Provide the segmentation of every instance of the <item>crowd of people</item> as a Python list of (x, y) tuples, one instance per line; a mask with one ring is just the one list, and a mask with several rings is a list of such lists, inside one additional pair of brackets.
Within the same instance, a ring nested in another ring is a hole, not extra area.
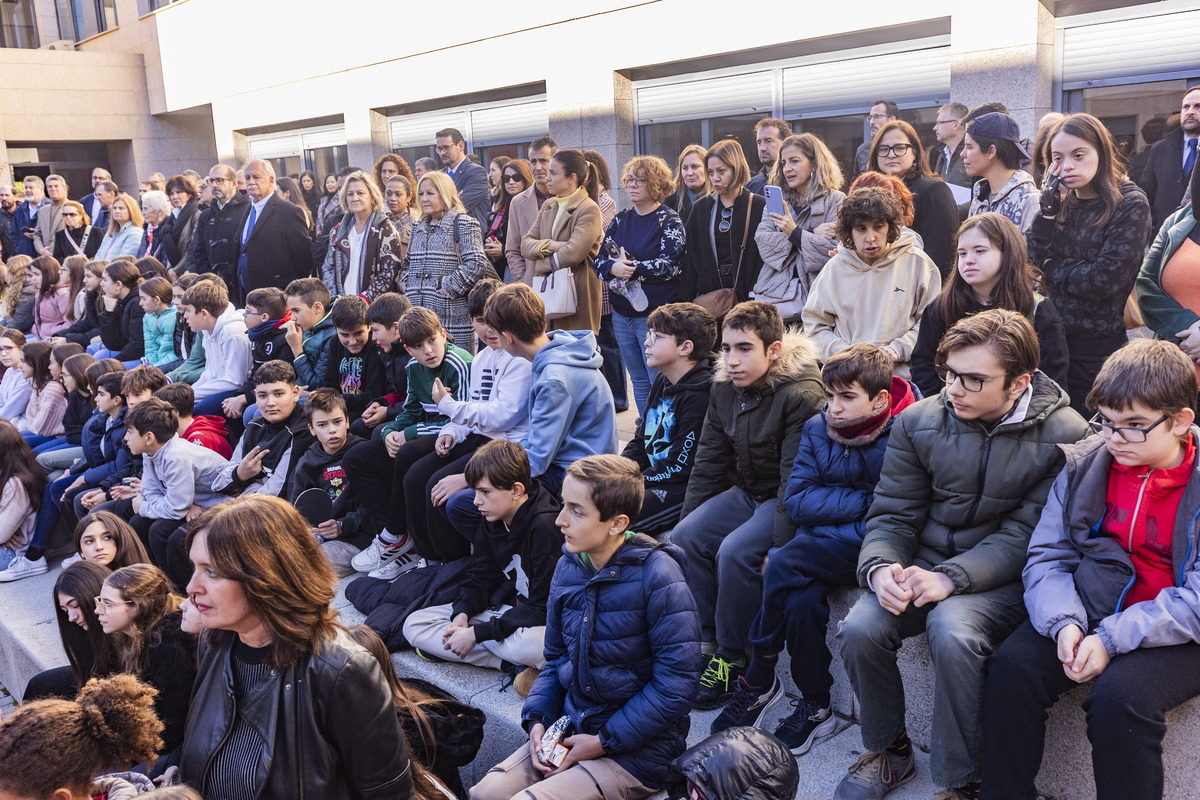
[[(68, 666), (36, 675), (0, 735), (0, 795), (31, 800), (92, 797), (105, 780), (170, 797), (644, 798), (671, 783), (694, 799), (724, 797), (697, 763), (724, 747), (786, 766), (834, 731), (828, 597), (840, 587), (866, 587), (835, 634), (859, 710), (864, 752), (837, 781), (836, 800), (879, 798), (915, 775), (896, 654), (904, 639), (928, 632), (934, 676), (931, 776), (942, 800), (1035, 797), (1048, 708), (1071, 686), (1095, 680), (1085, 704), (1099, 798), (1162, 797), (1165, 712), (1200, 693), (1200, 471), (1194, 415), (1200, 359), (1200, 232), (1192, 202), (1200, 88), (1184, 95), (1180, 127), (1151, 150), (1140, 189), (1103, 124), (1090, 114), (1048, 115), (1031, 143), (1001, 103), (940, 108), (930, 152), (891, 101), (878, 100), (849, 178), (820, 138), (768, 117), (756, 125), (757, 174), (737, 140), (685, 147), (674, 170), (658, 156), (635, 156), (616, 173), (630, 206), (618, 211), (611, 169), (600, 154), (535, 138), (525, 158), (476, 163), (457, 129), (437, 131), (438, 164), (386, 154), (372, 168), (278, 178), (270, 161), (146, 179), (138, 203), (100, 167), (78, 203), (61, 176), (24, 180), (24, 203), (0, 186), (0, 366), (0, 582), (47, 573), (49, 550), (74, 535), (52, 595)], [(522, 697), (527, 743), (468, 788), (457, 774), (480, 747), (483, 715), (431, 685), (396, 677), (388, 650), (505, 672)], [(786, 696), (776, 662), (786, 650), (798, 699), (769, 736), (748, 736)], [(356, 575), (345, 590), (368, 624), (347, 630), (331, 608), (338, 579)], [(691, 708), (720, 710), (701, 749), (686, 750)], [(631, 392), (638, 422), (622, 448), (615, 419)]]

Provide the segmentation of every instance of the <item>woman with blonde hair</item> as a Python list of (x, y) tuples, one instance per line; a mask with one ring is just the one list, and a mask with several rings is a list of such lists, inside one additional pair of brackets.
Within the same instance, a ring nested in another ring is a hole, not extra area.
[(32, 257), (23, 254), (10, 257), (5, 265), (6, 283), (0, 315), (0, 326), (14, 329), (27, 334), (32, 330), (34, 319), (34, 304), (36, 300), (36, 291), (32, 286), (29, 278), (28, 267), (33, 261)]
[(593, 265), (604, 235), (599, 199), (599, 177), (596, 168), (579, 149), (558, 150), (551, 159), (546, 186), (556, 202), (545, 201), (530, 228), (521, 239), (521, 255), (534, 266), (534, 276), (526, 276), (537, 291), (546, 283), (542, 278), (556, 272), (565, 272), (571, 276), (575, 287), (576, 309), (573, 314), (561, 315), (551, 321), (551, 327), (557, 330), (589, 331), (599, 334), (602, 310), (601, 283)]
[(85, 256), (90, 259), (100, 248), (105, 232), (93, 225), (82, 204), (76, 201), (69, 200), (64, 203), (62, 214), (64, 228), (55, 234), (53, 252), (53, 257), (61, 262), (66, 258), (73, 255)]
[(112, 260), (116, 256), (124, 254), (133, 256), (137, 255), (142, 241), (144, 220), (138, 203), (128, 194), (119, 192), (110, 209), (110, 222), (100, 247), (96, 254), (96, 258)]
[(707, 152), (700, 144), (690, 144), (683, 149), (678, 158), (674, 181), (674, 192), (663, 200), (663, 204), (675, 210), (685, 225), (696, 202), (710, 194), (712, 190), (705, 162)]
[(829, 253), (837, 247), (835, 228), (837, 212), (845, 195), (841, 190), (843, 179), (837, 160), (819, 137), (811, 133), (788, 136), (783, 142), (769, 178), (769, 183), (782, 189), (784, 214), (765, 214), (754, 235), (764, 263), (754, 287), (756, 299), (776, 304), (784, 315), (785, 321), (798, 318), (812, 281), (829, 260)]
[(195, 569), (187, 588), (206, 630), (180, 764), (180, 777), (207, 797), (319, 797), (331, 800), (412, 798), (413, 782), (404, 737), (393, 706), (392, 693), (377, 661), (345, 633), (332, 606), (337, 580), (307, 522), (294, 507), (274, 496), (247, 495), (207, 510), (191, 524), (184, 544)]
[(467, 213), (450, 176), (441, 172), (427, 172), (418, 180), (417, 191), (420, 218), (413, 226), (407, 255), (399, 277), (402, 290), (414, 306), (424, 306), (436, 313), (444, 328), (453, 335), (455, 344), (472, 354), (476, 352), (477, 339), (467, 313), (467, 294), (482, 277), (497, 277), (484, 252), (479, 223)]
[(158, 690), (154, 705), (159, 718), (163, 720), (163, 753), (170, 753), (181, 745), (195, 675), (194, 638), (181, 630), (180, 597), (173, 593), (166, 575), (157, 567), (143, 562), (118, 569), (108, 577), (95, 601), (97, 618), (105, 634), (112, 638), (120, 670), (137, 676)]
[(369, 302), (381, 294), (395, 290), (401, 261), (399, 232), (387, 215), (384, 197), (373, 180), (360, 170), (347, 176), (339, 193), (339, 199), (344, 215), (332, 228), (329, 238), (329, 245), (320, 276), (334, 298), (345, 295), (361, 295)]
[(705, 164), (713, 192), (696, 202), (686, 224), (687, 246), (681, 280), (680, 299), (690, 301), (699, 298), (708, 310), (713, 311), (708, 297), (720, 290), (733, 290), (736, 302), (747, 301), (763, 265), (754, 234), (762, 219), (766, 200), (744, 188), (752, 177), (742, 147), (736, 140), (727, 139), (716, 143), (706, 153)]

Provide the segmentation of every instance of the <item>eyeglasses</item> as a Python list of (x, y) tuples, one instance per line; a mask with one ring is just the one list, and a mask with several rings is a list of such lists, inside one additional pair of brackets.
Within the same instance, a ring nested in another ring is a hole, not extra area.
[(937, 375), (947, 386), (951, 386), (956, 380), (960, 382), (963, 388), (968, 392), (977, 393), (982, 391), (984, 384), (991, 382), (1005, 376), (1006, 373), (986, 378), (962, 374), (943, 365), (936, 368)]
[(877, 154), (881, 156), (886, 157), (891, 155), (902, 156), (906, 154), (912, 149), (912, 145), (908, 144), (897, 144), (892, 146), (884, 145), (880, 145), (877, 149)]
[(947, 120), (936, 120), (934, 124), (935, 126), (953, 124), (960, 121), (957, 119), (949, 119)]
[(873, 113), (866, 115), (866, 118), (871, 121), (881, 121), (886, 120), (890, 117), (886, 114), (875, 114)]
[(248, 309), (244, 309), (242, 313), (244, 317), (255, 316), (268, 316), (267, 312), (255, 312)]
[(729, 233), (732, 223), (732, 218), (733, 210), (731, 206), (727, 208), (722, 208), (720, 214), (720, 221), (718, 227), (719, 232), (723, 234)]
[(96, 608), (101, 608), (105, 610), (111, 609), (114, 605), (127, 604), (133, 605), (132, 601), (125, 600), (121, 601), (111, 601), (102, 597), (98, 596), (94, 598)]
[(234, 182), (222, 177), (210, 177), (208, 180), (210, 184), (223, 184), (228, 182), (230, 183)]
[(444, 145), (440, 146), (435, 146), (435, 152), (440, 153), (438, 154), (448, 152), (453, 149), (453, 145)]
[(61, 214), (64, 218), (75, 217), (79, 216), (78, 212), (70, 211), (65, 211)]
[(624, 186), (629, 187), (643, 187), (647, 182), (646, 178), (632, 176), (628, 176), (623, 181)]
[(659, 333), (649, 329), (644, 341), (646, 346), (651, 347), (655, 346), (658, 340), (663, 339), (674, 339), (678, 344), (678, 337), (674, 337)]
[(1100, 418), (1100, 414), (1098, 413), (1088, 422), (1094, 432), (1104, 439), (1111, 439), (1119, 433), (1123, 441), (1127, 443), (1143, 443), (1147, 441), (1149, 432), (1169, 419), (1169, 415), (1163, 414), (1158, 420), (1147, 427), (1142, 428), (1114, 426)]
[(518, 183), (523, 182), (522, 176), (518, 174), (508, 173), (503, 176), (503, 182), (508, 183)]
[(10, 352), (17, 349), (17, 347), (13, 345), (8, 346), (0, 346), (0, 352)]

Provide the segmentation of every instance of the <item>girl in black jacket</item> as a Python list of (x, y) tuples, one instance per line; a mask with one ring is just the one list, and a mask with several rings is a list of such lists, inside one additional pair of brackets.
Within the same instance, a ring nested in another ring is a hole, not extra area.
[[(1146, 195), (1124, 174), (1123, 161), (1108, 130), (1095, 116), (1080, 113), (1067, 116), (1052, 129), (1047, 148), (1050, 163), (1046, 171), (1041, 215), (1035, 219), (1026, 235), (1031, 262), (1043, 271), (1049, 296), (1064, 323), (1070, 362), (1066, 388), (1073, 408), (1085, 414), (1084, 401), (1104, 360), (1127, 341), (1124, 309), (1138, 275), (1150, 233), (1151, 211)], [(1048, 187), (1052, 177), (1061, 182), (1056, 191)]]
[(100, 334), (103, 347), (94, 354), (99, 359), (111, 357), (121, 361), (128, 368), (133, 368), (144, 355), (143, 311), (138, 300), (136, 288), (142, 281), (137, 266), (127, 261), (115, 261), (105, 268), (100, 284), (103, 297), (99, 318)]
[(86, 348), (100, 335), (99, 315), (103, 295), (100, 285), (107, 262), (103, 261), (90, 261), (85, 265), (83, 273), (83, 290), (85, 295), (84, 314), (65, 329), (55, 335), (69, 342), (74, 342)]

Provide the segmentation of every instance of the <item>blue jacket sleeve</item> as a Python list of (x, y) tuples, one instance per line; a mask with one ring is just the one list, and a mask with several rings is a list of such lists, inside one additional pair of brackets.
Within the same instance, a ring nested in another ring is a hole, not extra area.
[(567, 412), (574, 407), (570, 393), (562, 382), (554, 380), (540, 381), (533, 389), (530, 407), (529, 430), (523, 443), (529, 457), (532, 476), (537, 477), (548, 472), (559, 449), (564, 441), (570, 418)]
[(566, 560), (573, 556), (561, 556), (551, 583), (547, 611), (544, 650), (546, 662), (533, 683), (522, 710), (522, 723), (527, 733), (533, 724), (540, 723), (550, 725), (562, 715), (567, 691), (559, 680), (559, 671), (564, 662), (569, 658), (561, 631), (562, 589), (563, 581), (571, 572)]
[[(823, 461), (818, 451), (821, 442), (817, 441), (818, 434), (812, 426), (818, 423), (823, 426), (825, 421), (820, 417), (814, 417), (805, 427), (795, 461), (785, 489), (784, 504), (792, 518), (798, 525), (810, 527), (854, 523), (864, 523), (873, 492), (845, 485), (830, 485), (818, 465)], [(846, 458), (861, 458), (857, 453), (846, 453)]]

